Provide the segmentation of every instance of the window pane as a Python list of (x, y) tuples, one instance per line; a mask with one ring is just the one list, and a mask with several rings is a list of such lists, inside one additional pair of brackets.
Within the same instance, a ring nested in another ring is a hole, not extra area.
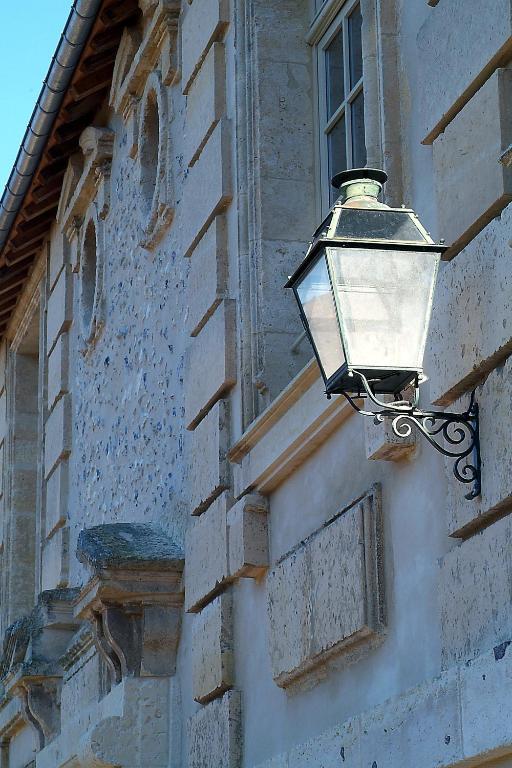
[(344, 74), (343, 51), (343, 40), (342, 29), (340, 29), (325, 50), (326, 77), (327, 97), (327, 120), (331, 117), (341, 104), (344, 98)]
[[(328, 135), (327, 138), (328, 142), (329, 174), (329, 182), (335, 174), (347, 169), (346, 136), (345, 116), (343, 115)], [(330, 200), (334, 201), (338, 195), (338, 191), (331, 187)]]
[(349, 55), (350, 67), (350, 85), (352, 89), (363, 75), (362, 54), (362, 39), (361, 35), (362, 19), (359, 4), (350, 15), (348, 19)]
[(352, 141), (352, 166), (356, 168), (363, 168), (366, 164), (366, 150), (365, 141), (364, 118), (364, 100), (363, 91), (361, 91), (354, 100), (351, 105), (351, 119)]

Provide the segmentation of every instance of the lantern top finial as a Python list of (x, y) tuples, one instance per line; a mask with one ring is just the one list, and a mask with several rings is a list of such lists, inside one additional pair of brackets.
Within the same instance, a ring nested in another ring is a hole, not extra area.
[(378, 202), (378, 197), (382, 190), (382, 188), (388, 177), (384, 171), (378, 169), (366, 168), (352, 169), (343, 171), (335, 175), (332, 180), (332, 186), (340, 191), (338, 203), (353, 205), (357, 205), (357, 207), (388, 207)]

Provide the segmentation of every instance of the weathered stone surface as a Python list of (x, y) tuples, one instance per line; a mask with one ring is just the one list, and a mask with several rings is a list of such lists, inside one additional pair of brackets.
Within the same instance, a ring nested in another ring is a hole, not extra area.
[(241, 699), (239, 691), (229, 691), (219, 700), (213, 701), (190, 718), (188, 725), (188, 735), (189, 743), (188, 764), (189, 768), (204, 768), (211, 765), (217, 768), (239, 768), (242, 754), (241, 713)]
[(224, 300), (216, 310), (196, 338), (190, 342), (185, 370), (185, 418), (188, 429), (194, 429), (219, 398), (223, 396), (236, 382), (236, 353), (235, 332), (236, 322), (235, 313), (236, 305), (234, 301)]
[(214, 42), (222, 39), (229, 22), (229, 0), (195, 0), (197, 1), (188, 7), (182, 25), (182, 73), (183, 93), (188, 93), (190, 86), (211, 46)]
[(0, 443), (6, 438), (8, 429), (7, 422), (7, 397), (5, 388), (0, 395)]
[(288, 756), (288, 762), (283, 764), (288, 768), (326, 768), (354, 768), (360, 768), (360, 743), (361, 733), (359, 719), (350, 720), (323, 733), (319, 736), (308, 741), (292, 749)]
[(192, 642), (192, 682), (194, 699), (203, 704), (222, 695), (234, 685), (234, 664), (232, 626), (232, 595), (228, 592), (219, 596), (209, 604), (194, 618)]
[(46, 482), (45, 527), (45, 533), (47, 537), (57, 528), (65, 523), (67, 516), (67, 509), (69, 485), (69, 468), (68, 461), (65, 460), (58, 463), (51, 475), (48, 478)]
[(185, 577), (185, 610), (196, 612), (229, 581), (227, 531), (227, 509), (232, 500), (227, 492), (221, 495), (197, 520), (187, 531), (185, 543), (186, 560)]
[(512, 276), (510, 270), (510, 230), (512, 226), (512, 206), (509, 206), (449, 263), (442, 264), (437, 283), (429, 335), (429, 343), (432, 362), (430, 381), (430, 397), (438, 405), (449, 405), (512, 351), (512, 328), (511, 324), (512, 304)]
[[(417, 45), (421, 62), (421, 78), (418, 82), (420, 89), (418, 96), (422, 106), (421, 115), (424, 122), (420, 133), (430, 142), (436, 137), (457, 110), (469, 99), (471, 95), (496, 66), (496, 62), (507, 48), (512, 32), (512, 14), (509, 0), (495, 0), (492, 13), (481, 13), (481, 6), (478, 0), (466, 0), (458, 3), (441, 2), (434, 12), (430, 13), (417, 33)], [(475, 17), (480, 21), (474, 25)]]
[(215, 404), (211, 410), (196, 428), (190, 437), (190, 476), (194, 478), (194, 483), (190, 497), (190, 508), (192, 514), (197, 515), (204, 511), (220, 493), (228, 488), (230, 484), (230, 470), (227, 454), (229, 447), (229, 405), (227, 401), (221, 400)]
[(47, 323), (47, 344), (48, 354), (50, 354), (60, 334), (68, 330), (71, 324), (72, 318), (72, 277), (71, 268), (68, 264), (61, 272), (48, 300)]
[(45, 427), (45, 476), (48, 477), (58, 461), (67, 458), (71, 452), (72, 440), (72, 418), (71, 395), (66, 393), (57, 403), (54, 409), (48, 418)]
[(82, 530), (78, 538), (77, 555), (79, 561), (85, 563), (95, 571), (107, 568), (119, 568), (153, 570), (174, 570), (183, 568), (184, 554), (180, 547), (166, 534), (159, 528), (149, 524), (121, 523), (105, 524)]
[(230, 576), (235, 578), (246, 577), (257, 578), (264, 574), (269, 565), (268, 522), (268, 503), (266, 499), (258, 494), (250, 494), (243, 497), (229, 510), (228, 515), (229, 571)]
[(206, 144), (198, 160), (190, 170), (185, 182), (182, 197), (177, 208), (177, 215), (182, 231), (183, 255), (189, 256), (215, 216), (226, 208), (232, 197), (230, 162), (229, 122), (224, 118), (216, 126)]
[(69, 243), (65, 236), (55, 229), (50, 242), (49, 255), (49, 287), (52, 291), (56, 282), (64, 266), (69, 263)]
[[(454, 256), (512, 200), (512, 169), (499, 162), (500, 155), (512, 143), (512, 72), (500, 68), (488, 80), (436, 140), (433, 146), (435, 181), (440, 233), (449, 246), (446, 257)], [(486, 121), (485, 139), (481, 130), (482, 120)]]
[(188, 94), (187, 103), (187, 127), (186, 142), (188, 166), (193, 165), (198, 158), (206, 142), (225, 111), (226, 91), (225, 68), (225, 50), (223, 45), (219, 43), (214, 43), (205, 58), (202, 66)]
[[(512, 508), (512, 459), (509, 449), (509, 438), (512, 428), (512, 416), (510, 406), (512, 394), (512, 358), (508, 358), (505, 363), (492, 371), (484, 383), (476, 391), (476, 401), (479, 407), (481, 467), (482, 477), (481, 495), (472, 501), (464, 499), (469, 488), (456, 481), (453, 475), (453, 461), (446, 460), (446, 471), (448, 479), (447, 507), (448, 513), (448, 531), (453, 536), (465, 536)], [(457, 412), (463, 411), (468, 407), (469, 393), (454, 403), (450, 408)]]
[(312, 672), (309, 683), (325, 674), (325, 669), (318, 669), (333, 656), (338, 655), (366, 638), (376, 639), (383, 629), (384, 617), (381, 548), (381, 524), (378, 492), (373, 492), (347, 509), (311, 536), (293, 552), (278, 563), (268, 576), (268, 608), (270, 627), (270, 649), (273, 677), (280, 686), (287, 687)]
[(69, 390), (69, 333), (63, 333), (58, 339), (48, 359), (48, 389), (47, 394), (49, 411), (53, 408), (55, 401)]
[(224, 216), (216, 216), (193, 252), (191, 260), (187, 286), (188, 306), (188, 326), (191, 336), (196, 336), (227, 294), (227, 251), (226, 222)]
[(510, 542), (512, 534), (512, 518), (506, 517), (470, 539), (453, 548), (441, 561), (439, 599), (441, 615), (442, 641), (442, 659), (445, 667), (473, 658), (495, 644), (507, 641), (512, 637), (512, 618), (510, 614), (510, 584), (512, 580), (512, 554), (510, 550)]
[(392, 707), (386, 703), (361, 717), (361, 729), (360, 752), (361, 766), (371, 766), (376, 764), (381, 768), (393, 768), (397, 765), (413, 765), (417, 768), (429, 768), (433, 765), (447, 766), (460, 761), (463, 751), (460, 717), (458, 674), (457, 670), (452, 670), (441, 678), (435, 680), (429, 685), (420, 687), (394, 699)]
[(61, 527), (53, 533), (52, 537), (45, 541), (42, 550), (42, 565), (41, 569), (42, 577), (42, 588), (45, 590), (51, 590), (68, 586), (69, 566), (69, 530), (65, 527)]
[(7, 345), (5, 341), (0, 342), (0, 396), (5, 388), (6, 377), (7, 367)]

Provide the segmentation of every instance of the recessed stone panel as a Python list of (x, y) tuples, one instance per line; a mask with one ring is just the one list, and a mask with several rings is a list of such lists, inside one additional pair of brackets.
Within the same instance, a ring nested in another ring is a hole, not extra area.
[(191, 336), (196, 336), (227, 294), (227, 242), (225, 217), (217, 215), (192, 253), (188, 278), (187, 291), (188, 326)]
[(69, 564), (69, 528), (64, 527), (57, 530), (52, 537), (45, 542), (42, 549), (42, 562), (41, 569), (42, 585), (41, 583), (42, 590), (48, 590), (60, 588), (67, 585)]
[(508, 207), (450, 262), (442, 265), (437, 283), (429, 335), (431, 366), (429, 370), (430, 398), (438, 405), (448, 406), (464, 392), (469, 389), (501, 360), (512, 352), (512, 272), (510, 268), (512, 253), (510, 245), (512, 226), (512, 205)]
[(201, 514), (212, 502), (217, 496), (229, 487), (231, 475), (227, 453), (229, 449), (229, 405), (227, 401), (221, 400), (215, 404), (211, 410), (199, 424), (189, 438), (189, 476), (193, 478), (191, 495), (189, 500), (191, 513), (195, 515)]
[(257, 494), (248, 494), (238, 501), (228, 512), (229, 569), (230, 575), (235, 578), (246, 577), (257, 578), (263, 575), (269, 566), (268, 525), (268, 503), (265, 498)]
[(350, 658), (361, 651), (359, 644), (365, 639), (376, 641), (383, 630), (384, 622), (380, 497), (377, 489), (334, 518), (278, 563), (268, 576), (268, 610), (270, 629), (270, 652), (273, 676), (278, 685), (286, 687), (308, 678), (305, 682), (312, 683), (327, 673), (324, 666), (330, 658), (346, 652)]
[(192, 675), (194, 699), (203, 704), (222, 695), (234, 685), (234, 667), (232, 625), (232, 595), (228, 592), (222, 594), (205, 607), (194, 620), (192, 643)]
[(229, 123), (225, 118), (218, 123), (206, 144), (198, 160), (190, 170), (185, 182), (182, 197), (176, 211), (179, 223), (183, 233), (183, 255), (188, 256), (201, 238), (215, 216), (223, 211), (231, 200), (232, 192), (230, 172), (230, 160)]
[(218, 399), (232, 387), (236, 380), (235, 339), (235, 301), (224, 300), (217, 309), (196, 338), (190, 342), (185, 369), (185, 413), (187, 428), (193, 429)]
[[(434, 142), (433, 149), (439, 232), (448, 244), (447, 258), (456, 254), (512, 200), (512, 169), (499, 162), (500, 155), (512, 143), (512, 71), (501, 69), (496, 71)], [(487, 127), (482, 133), (482, 123)]]
[(47, 344), (48, 354), (52, 350), (60, 334), (68, 330), (71, 324), (72, 318), (72, 277), (71, 268), (68, 264), (61, 272), (51, 293), (48, 301), (47, 316)]
[(215, 42), (210, 49), (197, 76), (192, 85), (187, 98), (186, 158), (188, 165), (193, 165), (199, 157), (203, 147), (217, 124), (225, 112), (226, 91), (225, 70), (225, 50), (223, 45)]
[(58, 339), (48, 359), (48, 409), (52, 409), (56, 400), (68, 391), (69, 387), (69, 333), (63, 333)]
[(64, 266), (69, 263), (69, 245), (66, 237), (54, 228), (49, 248), (49, 284), (50, 290), (53, 290), (56, 282)]
[(71, 451), (72, 435), (72, 420), (71, 397), (68, 393), (62, 397), (57, 403), (54, 409), (48, 418), (45, 427), (45, 477), (47, 477), (55, 466), (58, 461), (67, 457)]
[(497, 64), (501, 56), (505, 57), (512, 34), (512, 14), (510, 0), (497, 0), (493, 4), (492, 12), (483, 12), (481, 0), (465, 0), (461, 2), (448, 2), (442, 1), (434, 11), (430, 13), (418, 32), (417, 43), (422, 76), (417, 82), (417, 97), (424, 123), (421, 133), (430, 143), (437, 136), (461, 105), (465, 103)]
[(68, 487), (69, 481), (69, 468), (68, 461), (65, 460), (58, 463), (54, 470), (46, 482), (46, 502), (45, 507), (46, 511), (45, 528), (46, 537), (48, 536), (57, 528), (63, 525), (67, 516)]
[(185, 570), (185, 609), (190, 612), (197, 612), (216, 594), (229, 582), (227, 528), (227, 510), (231, 500), (229, 493), (223, 493), (197, 520), (187, 531), (185, 542), (186, 565)]
[(189, 752), (187, 765), (191, 768), (206, 768), (206, 766), (215, 766), (215, 768), (240, 768), (242, 755), (241, 742), (241, 697), (239, 691), (228, 691), (223, 698), (212, 702), (193, 715), (188, 722), (188, 738)]
[(229, 0), (197, 0), (188, 7), (182, 23), (182, 73), (183, 93), (188, 93), (192, 82), (213, 43), (222, 39), (229, 23)]

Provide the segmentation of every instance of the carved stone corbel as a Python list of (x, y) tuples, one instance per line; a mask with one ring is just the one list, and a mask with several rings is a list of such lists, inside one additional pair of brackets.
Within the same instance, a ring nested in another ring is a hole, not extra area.
[(26, 677), (17, 685), (16, 693), (22, 701), (22, 713), (25, 721), (35, 729), (39, 738), (39, 745), (41, 749), (60, 733), (61, 711), (60, 713), (62, 677)]
[(78, 538), (77, 557), (92, 570), (92, 577), (82, 590), (75, 609), (75, 615), (90, 622), (96, 646), (107, 665), (115, 685), (126, 678), (147, 677), (164, 677), (174, 675), (183, 601), (182, 573), (183, 569), (183, 552), (163, 532), (148, 525), (126, 524), (110, 524), (83, 530)]

